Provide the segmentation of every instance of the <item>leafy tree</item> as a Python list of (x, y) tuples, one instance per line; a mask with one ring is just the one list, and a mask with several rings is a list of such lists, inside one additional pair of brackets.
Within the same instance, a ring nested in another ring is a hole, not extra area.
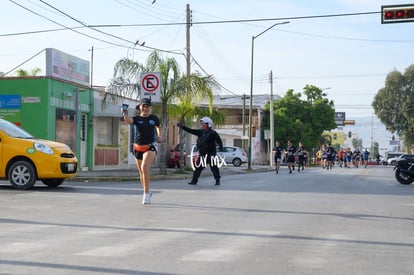
[[(213, 110), (213, 96), (212, 89), (215, 85), (215, 79), (211, 76), (201, 76), (197, 71), (188, 76), (184, 75), (176, 82), (176, 97), (177, 105), (170, 107), (171, 109), (170, 115), (175, 118), (181, 123), (189, 125), (194, 118), (200, 118), (204, 116), (208, 116), (213, 120), (216, 125), (223, 124), (225, 117), (220, 113)], [(180, 168), (184, 169), (184, 145), (186, 145), (186, 151), (189, 152), (191, 148), (191, 144), (185, 144), (185, 132), (180, 128), (179, 130), (180, 142), (179, 146), (181, 159), (180, 160)], [(197, 107), (196, 104), (200, 105), (201, 101), (206, 98), (208, 99), (208, 107)]]
[(414, 144), (414, 118), (413, 114), (414, 110), (414, 65), (412, 65), (407, 68), (403, 74), (396, 70), (395, 69), (387, 75), (385, 82), (385, 86), (378, 91), (372, 103), (375, 113), (380, 120), (391, 132), (395, 132), (402, 137), (407, 148), (411, 148), (411, 145)]
[(41, 71), (41, 69), (37, 67), (33, 68), (32, 69), (30, 72), (31, 75), (34, 76), (38, 75)]
[[(321, 144), (321, 139), (323, 131), (336, 128), (334, 117), (335, 110), (333, 102), (328, 100), (325, 93), (318, 87), (307, 84), (304, 88), (304, 94), (307, 100), (302, 100), (302, 93), (296, 93), (292, 90), (288, 90), (283, 98), (274, 103), (274, 131), (275, 140), (279, 140), (282, 145), (286, 145), (288, 140), (292, 140), (297, 145), (299, 141), (309, 150), (314, 147)], [(265, 117), (264, 123), (265, 127), (269, 125), (269, 118)], [(270, 110), (269, 106), (267, 103), (265, 110)], [(326, 140), (326, 137), (323, 137), (323, 144)]]
[(19, 69), (15, 71), (16, 76), (20, 77), (24, 77), (29, 75), (29, 74), (26, 70), (20, 69)]

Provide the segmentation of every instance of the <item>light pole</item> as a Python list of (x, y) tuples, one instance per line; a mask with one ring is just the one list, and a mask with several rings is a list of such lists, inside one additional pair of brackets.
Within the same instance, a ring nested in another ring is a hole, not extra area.
[(276, 23), (266, 29), (257, 35), (256, 36), (252, 36), (251, 49), (251, 76), (250, 91), (250, 95), (249, 116), (249, 136), (248, 155), (249, 159), (248, 160), (248, 169), (251, 169), (252, 157), (252, 114), (253, 94), (253, 74), (254, 54), (254, 41), (255, 39), (274, 27), (278, 25), (281, 25), (290, 23), (289, 21), (285, 21), (280, 23)]
[(270, 126), (270, 140), (269, 153), (270, 157), (269, 164), (270, 162), (270, 167), (273, 167), (273, 160), (274, 158), (272, 153), (272, 149), (274, 145), (274, 115), (273, 96), (273, 74), (271, 70), (270, 72), (269, 78), (270, 82)]

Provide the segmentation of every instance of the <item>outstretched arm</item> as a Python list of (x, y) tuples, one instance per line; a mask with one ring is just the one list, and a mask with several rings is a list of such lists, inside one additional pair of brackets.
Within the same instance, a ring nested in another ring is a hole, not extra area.
[(177, 126), (181, 128), (185, 131), (191, 134), (198, 136), (200, 135), (200, 130), (198, 129), (192, 129), (185, 126), (179, 123), (177, 123)]

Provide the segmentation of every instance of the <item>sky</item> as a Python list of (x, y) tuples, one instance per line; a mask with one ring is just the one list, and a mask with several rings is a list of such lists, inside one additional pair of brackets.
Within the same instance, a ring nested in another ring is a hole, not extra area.
[[(37, 0), (2, 0), (0, 23), (0, 71), (13, 75), (15, 68), (21, 68), (29, 71), (38, 66), (45, 74), (45, 48), (53, 48), (86, 60), (93, 61), (93, 85), (106, 86), (113, 75), (113, 69), (116, 61), (127, 57), (144, 64), (153, 47), (162, 50), (162, 56), (176, 58), (182, 72), (186, 72), (185, 48), (186, 44), (186, 4), (191, 7), (193, 24), (190, 30), (191, 70), (213, 75), (223, 88), (214, 92), (224, 96), (250, 95), (252, 45), (254, 41), (253, 61), (253, 96), (270, 94), (269, 72), (273, 73), (273, 93), (282, 96), (290, 89), (300, 93), (307, 84), (324, 89), (329, 99), (334, 101), (336, 112), (346, 112), (346, 119), (357, 121), (354, 128), (369, 144), (373, 123), (367, 127), (365, 120), (375, 121), (377, 137), (383, 136), (385, 141), (391, 136), (373, 115), (371, 104), (376, 93), (383, 87), (387, 74), (395, 69), (402, 72), (413, 63), (414, 32), (413, 23), (381, 24), (381, 5), (400, 4), (410, 4), (414, 1), (336, 0), (281, 0), (193, 1), (169, 0), (73, 0), (69, 1)], [(337, 16), (344, 14), (371, 13), (375, 14)], [(286, 21), (290, 23), (275, 26), (268, 30), (272, 25)], [(101, 26), (92, 28), (86, 25)]]

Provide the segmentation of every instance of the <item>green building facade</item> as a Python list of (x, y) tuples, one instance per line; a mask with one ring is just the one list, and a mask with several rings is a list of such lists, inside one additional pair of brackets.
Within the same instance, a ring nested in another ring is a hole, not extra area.
[(29, 76), (27, 77), (6, 77), (0, 79), (0, 117), (16, 124), (33, 135), (38, 138), (58, 141), (69, 145), (76, 154), (80, 163), (80, 168), (93, 169), (93, 133), (92, 129), (93, 99), (93, 92), (89, 87), (78, 84), (53, 77), (38, 76)]

